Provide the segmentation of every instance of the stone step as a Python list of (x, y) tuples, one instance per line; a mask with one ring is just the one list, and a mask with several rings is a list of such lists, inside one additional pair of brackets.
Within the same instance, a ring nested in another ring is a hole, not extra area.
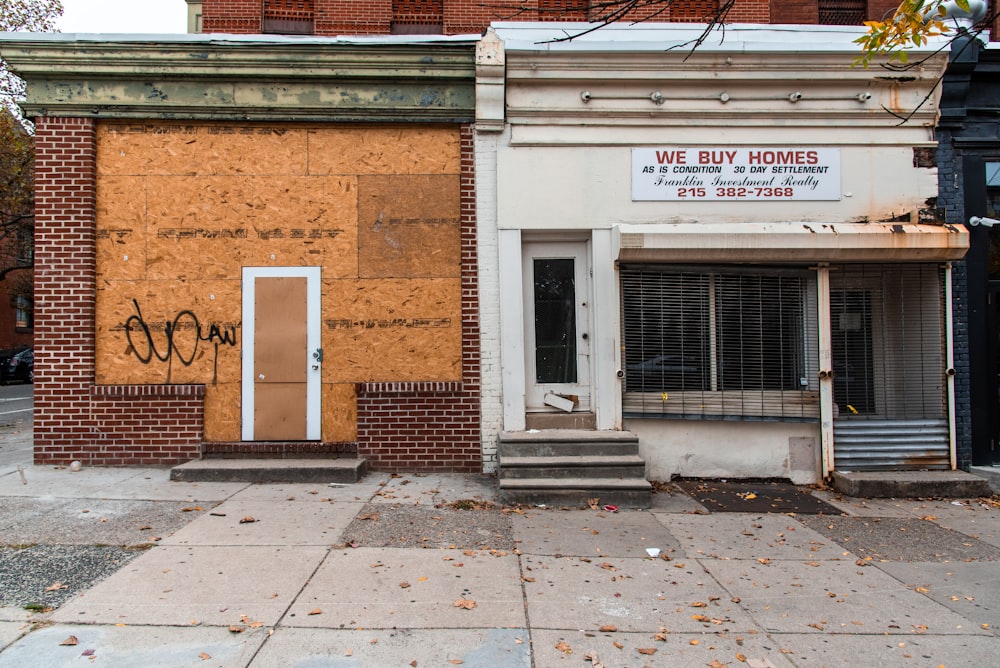
[(504, 457), (500, 459), (499, 477), (503, 479), (510, 478), (629, 478), (645, 479), (645, 461), (637, 455), (614, 456), (610, 455), (598, 455), (596, 456)]
[(499, 480), (499, 493), (501, 502), (510, 504), (587, 506), (592, 499), (598, 499), (599, 505), (614, 505), (624, 508), (650, 508), (652, 503), (652, 485), (644, 479), (590, 478), (514, 478)]
[(848, 496), (866, 498), (926, 498), (933, 497), (956, 498), (970, 498), (991, 495), (991, 490), (988, 482), (985, 478), (962, 471), (952, 471), (868, 471), (846, 472), (834, 471), (831, 475), (831, 486), (837, 491)]
[(625, 456), (638, 454), (638, 437), (630, 432), (578, 430), (546, 430), (542, 431), (506, 432), (500, 435), (498, 446), (498, 454), (501, 460), (506, 457), (549, 457), (572, 456)]
[(350, 458), (324, 459), (286, 459), (267, 458), (263, 459), (204, 459), (190, 461), (171, 468), (170, 479), (175, 481), (196, 482), (296, 483), (356, 483), (366, 474), (366, 460)]

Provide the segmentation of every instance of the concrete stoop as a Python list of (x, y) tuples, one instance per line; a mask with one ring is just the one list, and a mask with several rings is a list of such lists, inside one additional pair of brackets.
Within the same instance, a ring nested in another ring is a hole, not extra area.
[(196, 482), (296, 483), (356, 483), (366, 474), (366, 460), (350, 458), (324, 459), (278, 459), (272, 458), (248, 459), (204, 459), (190, 461), (171, 468), (170, 479), (175, 481)]
[(1000, 467), (996, 466), (971, 466), (970, 473), (985, 479), (994, 494), (1000, 494)]
[(831, 485), (836, 491), (849, 496), (863, 498), (968, 498), (992, 495), (989, 484), (985, 478), (962, 471), (952, 471), (905, 471), (831, 472)]
[(498, 448), (499, 494), (501, 502), (513, 504), (584, 506), (593, 503), (631, 508), (649, 508), (652, 503), (652, 487), (645, 477), (645, 464), (638, 452), (638, 437), (627, 432), (564, 429), (503, 433), (500, 437)]

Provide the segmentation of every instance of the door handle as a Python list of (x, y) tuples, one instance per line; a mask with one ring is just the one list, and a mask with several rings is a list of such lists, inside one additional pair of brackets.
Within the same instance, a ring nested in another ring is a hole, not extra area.
[(312, 370), (318, 370), (323, 360), (323, 348), (317, 348), (312, 354), (312, 356), (316, 363), (312, 364)]

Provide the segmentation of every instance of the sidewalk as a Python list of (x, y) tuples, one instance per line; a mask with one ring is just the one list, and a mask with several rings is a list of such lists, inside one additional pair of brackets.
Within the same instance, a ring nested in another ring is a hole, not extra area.
[[(478, 476), (373, 474), (353, 486), (169, 482), (166, 469), (61, 469), (31, 466), (9, 436), (0, 449), (0, 537), (0, 555), (0, 666), (525, 666), (909, 666), (988, 666), (1000, 657), (1000, 508), (977, 501), (857, 500), (815, 491), (846, 516), (707, 512), (679, 489), (654, 495), (654, 507), (646, 512), (495, 507), (495, 480)], [(71, 583), (82, 554), (98, 562), (93, 583)], [(63, 550), (63, 557), (31, 560), (25, 556), (42, 549)], [(53, 599), (51, 612), (29, 612), (23, 605)]]

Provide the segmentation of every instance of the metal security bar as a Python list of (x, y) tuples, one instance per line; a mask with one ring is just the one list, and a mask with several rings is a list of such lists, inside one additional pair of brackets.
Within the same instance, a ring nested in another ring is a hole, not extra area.
[(680, 267), (669, 265), (630, 265), (621, 267), (625, 380), (622, 409), (627, 417), (664, 417), (698, 419), (817, 419), (818, 413), (817, 354), (815, 284), (813, 275), (806, 270), (721, 267)]
[(877, 264), (831, 266), (830, 291), (835, 414), (834, 431), (834, 459), (837, 470), (866, 470), (910, 468), (946, 468), (949, 464), (949, 439), (947, 401), (943, 268), (935, 264)]

